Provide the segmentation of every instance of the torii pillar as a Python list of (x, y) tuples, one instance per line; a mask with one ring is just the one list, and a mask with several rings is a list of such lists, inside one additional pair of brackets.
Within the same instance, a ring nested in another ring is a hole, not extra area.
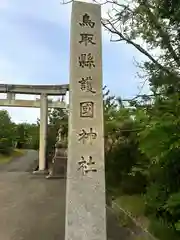
[(41, 94), (40, 115), (40, 132), (39, 149), (39, 171), (44, 171), (46, 167), (46, 151), (47, 133), (48, 115), (48, 102), (47, 95), (45, 94)]
[(46, 173), (46, 150), (47, 138), (47, 134), (48, 116), (48, 101), (47, 94), (42, 93), (41, 95), (40, 102), (40, 124), (39, 141), (39, 166), (36, 172), (35, 170), (33, 173)]

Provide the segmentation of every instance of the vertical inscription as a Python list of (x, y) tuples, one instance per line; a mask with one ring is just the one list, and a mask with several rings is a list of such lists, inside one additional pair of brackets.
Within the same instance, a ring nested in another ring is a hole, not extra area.
[(82, 22), (81, 22), (78, 24), (82, 27), (87, 27), (94, 28), (95, 24), (95, 22), (93, 22), (90, 18), (90, 17), (86, 12), (82, 17)]
[(78, 161), (79, 166), (78, 170), (82, 169), (80, 170), (82, 170), (82, 174), (85, 175), (89, 172), (91, 171), (93, 172), (97, 172), (97, 169), (94, 167), (93, 166), (95, 165), (95, 161), (92, 160), (92, 156), (89, 156), (87, 160), (83, 157), (85, 156), (81, 156), (81, 160)]
[(79, 42), (80, 44), (83, 43), (85, 44), (86, 47), (88, 44), (93, 44), (91, 45), (97, 44), (93, 41), (94, 35), (90, 33), (81, 33), (80, 36), (81, 36), (81, 40)]
[[(85, 46), (86, 49), (87, 47), (87, 53), (86, 51), (82, 53), (78, 56), (78, 66), (82, 69), (87, 69), (91, 71), (96, 67), (95, 60), (95, 58), (92, 53), (88, 50), (90, 45), (92, 47), (96, 45), (94, 33), (90, 31), (95, 27), (95, 22), (93, 21), (88, 13), (85, 13), (82, 17), (82, 21), (78, 23), (84, 29), (82, 30), (87, 30), (80, 33), (80, 39), (78, 43)], [(80, 110), (80, 118), (94, 118), (94, 108), (95, 104), (92, 100), (90, 101), (81, 101), (79, 102)], [(89, 76), (83, 76), (79, 79), (78, 83), (80, 84), (80, 89), (83, 93), (87, 93), (90, 95), (88, 96), (93, 96), (96, 92), (96, 91), (92, 86), (92, 77), (91, 75)], [(78, 141), (84, 143), (82, 144), (89, 143), (91, 146), (93, 142), (97, 137), (97, 133), (93, 131), (94, 130), (91, 126), (89, 130), (83, 129), (81, 129), (80, 133), (77, 135), (79, 136)], [(81, 157), (81, 161), (78, 162), (80, 165), (79, 169), (83, 168), (83, 175), (84, 175), (90, 171), (89, 168), (90, 163), (94, 165), (94, 161), (93, 163), (91, 155), (89, 158), (89, 162), (84, 159), (84, 157)]]
[(66, 215), (65, 240), (78, 240), (82, 239), (91, 240), (107, 240), (106, 221), (105, 180), (104, 167), (104, 132), (102, 88), (102, 67), (101, 44), (101, 8), (98, 4), (94, 4), (76, 1), (73, 1), (72, 5), (71, 30), (71, 54), (70, 65), (69, 108), (68, 154), (67, 171), (66, 200)]
[(80, 117), (84, 117), (93, 118), (94, 114), (94, 103), (90, 101), (86, 101), (88, 102), (81, 102), (80, 105)]
[(80, 85), (80, 87), (81, 91), (85, 92), (89, 92), (94, 94), (97, 92), (95, 91), (97, 90), (93, 89), (92, 84), (92, 77), (90, 76), (86, 77), (82, 77), (78, 82)]
[(89, 131), (84, 130), (86, 129), (81, 129), (80, 133), (77, 135), (79, 136), (78, 141), (83, 143), (84, 145), (87, 141), (88, 142), (92, 145), (93, 139), (94, 141), (97, 137), (97, 133), (95, 131), (94, 132), (92, 127), (91, 126), (89, 130)]
[(94, 58), (91, 53), (83, 53), (79, 56), (78, 60), (79, 58), (79, 66), (83, 68), (86, 67), (88, 67), (90, 70), (93, 66), (94, 69), (95, 65), (95, 61)]

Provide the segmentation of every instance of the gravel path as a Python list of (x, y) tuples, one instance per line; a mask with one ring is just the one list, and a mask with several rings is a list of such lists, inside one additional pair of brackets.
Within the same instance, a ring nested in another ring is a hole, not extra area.
[[(28, 172), (33, 164), (34, 161), (38, 153), (32, 150), (27, 150), (27, 155), (15, 160), (10, 163), (0, 167), (0, 218), (1, 216), (0, 225), (0, 240), (64, 240), (65, 212), (65, 187), (66, 183), (65, 180), (61, 179), (46, 180), (44, 177), (34, 176)], [(107, 209), (107, 218), (108, 240), (128, 240), (129, 233), (126, 229), (119, 227), (116, 219), (110, 209)]]

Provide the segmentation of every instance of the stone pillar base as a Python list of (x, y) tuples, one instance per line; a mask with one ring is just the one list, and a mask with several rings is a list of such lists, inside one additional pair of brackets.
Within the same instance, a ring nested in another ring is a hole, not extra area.
[(36, 170), (32, 172), (34, 175), (47, 175), (48, 173), (48, 171), (46, 170)]
[(62, 177), (61, 175), (54, 175), (48, 174), (46, 177), (46, 179), (65, 179), (66, 178), (63, 173)]

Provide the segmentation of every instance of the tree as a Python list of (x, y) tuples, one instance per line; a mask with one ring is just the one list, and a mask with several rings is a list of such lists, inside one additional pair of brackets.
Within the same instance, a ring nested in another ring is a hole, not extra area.
[(15, 135), (16, 129), (15, 124), (12, 122), (10, 117), (7, 111), (5, 110), (0, 110), (0, 144), (0, 153), (3, 154), (9, 154), (14, 146), (15, 141), (16, 137), (16, 133)]
[(17, 140), (17, 147), (20, 148), (29, 148), (38, 149), (39, 143), (39, 126), (37, 124), (21, 123), (19, 125), (18, 123), (16, 128)]
[(17, 133), (17, 147), (20, 148), (24, 148), (26, 144), (28, 136), (27, 133), (26, 127), (26, 123), (20, 123), (22, 124), (18, 124), (16, 129)]
[(179, 69), (180, 65), (180, 2), (174, 0), (170, 1), (160, 0), (140, 0), (123, 2), (111, 0), (106, 2), (113, 4), (107, 18), (102, 20), (103, 27), (110, 32), (112, 36), (111, 40), (117, 42), (124, 41), (134, 47), (147, 58), (143, 63), (137, 65), (144, 71), (144, 81), (149, 80), (154, 97), (150, 105), (141, 105), (137, 103), (136, 99), (132, 105), (136, 108), (135, 120), (142, 130), (138, 132), (139, 149), (150, 161), (149, 169), (148, 173), (149, 183), (146, 196), (147, 212), (162, 221), (167, 223), (167, 226), (174, 230), (179, 231), (180, 216), (177, 210), (180, 204), (179, 195), (180, 183), (179, 172), (180, 168), (179, 161), (180, 148), (179, 135), (179, 116), (180, 110), (179, 106), (180, 92), (180, 73)]
[[(179, 73), (178, 69), (180, 65), (179, 56), (179, 49), (177, 48), (179, 45), (179, 29), (177, 26), (178, 18), (179, 20), (178, 13), (179, 10), (176, 4), (176, 9), (173, 11), (177, 13), (174, 22), (172, 19), (172, 13), (171, 9), (166, 7), (166, 1), (158, 0), (151, 0), (147, 1), (143, 0), (129, 1), (122, 4), (120, 1), (112, 0), (106, 2), (111, 3), (112, 7), (109, 13), (107, 18), (102, 20), (103, 25), (112, 35), (112, 41), (124, 41), (129, 44), (133, 46), (150, 60), (150, 65), (147, 67), (154, 66), (153, 73), (160, 76), (161, 74), (175, 77), (177, 81), (180, 77), (176, 75)], [(153, 56), (152, 50), (159, 50), (159, 53), (157, 57)], [(146, 48), (139, 44), (139, 40), (146, 44)]]
[(110, 96), (108, 91), (104, 87), (104, 115), (105, 137), (105, 156), (106, 178), (106, 184), (108, 191), (114, 190), (116, 194), (120, 190), (126, 193), (137, 193), (145, 191), (146, 183), (146, 176), (142, 170), (148, 163), (147, 162), (148, 159), (142, 154), (138, 148), (139, 144), (137, 140), (137, 136), (139, 129), (137, 124), (134, 120), (134, 109), (128, 108), (130, 109), (126, 109), (121, 99), (117, 99), (113, 96)]

